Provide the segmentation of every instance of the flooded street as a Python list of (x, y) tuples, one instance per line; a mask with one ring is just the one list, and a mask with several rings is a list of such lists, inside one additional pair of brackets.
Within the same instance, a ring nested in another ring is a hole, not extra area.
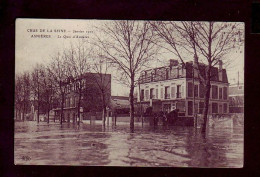
[(142, 124), (135, 124), (135, 132), (130, 134), (129, 123), (118, 123), (117, 126), (109, 126), (103, 127), (100, 122), (96, 121), (94, 125), (90, 125), (89, 122), (82, 124), (79, 128), (77, 125), (69, 124), (59, 125), (58, 123), (54, 124), (53, 122), (49, 125), (45, 122), (41, 122), (38, 126), (36, 122), (29, 121), (25, 122), (15, 122), (15, 164), (34, 165), (53, 165), (114, 166), (158, 166), (181, 167), (243, 167), (244, 135), (243, 126), (233, 126), (233, 128), (227, 128), (221, 127), (209, 128), (207, 135), (203, 137), (198, 130), (192, 127), (165, 127), (161, 126), (155, 127), (145, 124), (142, 128)]

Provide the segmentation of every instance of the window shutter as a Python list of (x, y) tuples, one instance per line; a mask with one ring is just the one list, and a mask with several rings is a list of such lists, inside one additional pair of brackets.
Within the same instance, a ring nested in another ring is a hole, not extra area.
[(175, 87), (171, 87), (171, 98), (175, 98)]
[(161, 88), (161, 99), (163, 99), (163, 88)]
[(183, 99), (184, 96), (184, 86), (181, 86), (181, 95)]

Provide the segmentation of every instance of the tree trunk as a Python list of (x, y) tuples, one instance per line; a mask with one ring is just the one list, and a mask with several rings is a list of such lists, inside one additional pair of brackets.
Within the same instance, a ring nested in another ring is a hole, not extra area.
[(23, 105), (23, 109), (22, 120), (24, 121), (25, 108), (25, 102)]
[(49, 125), (49, 114), (50, 110), (49, 105), (48, 103), (47, 116), (47, 122)]
[(105, 98), (104, 93), (102, 93), (102, 97), (103, 107), (103, 124), (105, 127), (106, 117), (106, 109)]
[(208, 114), (209, 105), (210, 93), (211, 84), (210, 83), (210, 68), (206, 73), (206, 92), (204, 102), (203, 120), (202, 131), (201, 129), (202, 133), (205, 133), (206, 131), (207, 126)]
[(78, 125), (80, 125), (80, 109), (81, 103), (80, 105), (81, 95), (81, 89), (79, 92), (78, 106)]
[(130, 100), (130, 128), (131, 132), (134, 132), (134, 77), (131, 78), (131, 83), (129, 96)]
[(62, 92), (62, 96), (61, 109), (60, 122), (61, 126), (62, 125), (63, 117), (63, 110), (64, 98), (64, 94)]

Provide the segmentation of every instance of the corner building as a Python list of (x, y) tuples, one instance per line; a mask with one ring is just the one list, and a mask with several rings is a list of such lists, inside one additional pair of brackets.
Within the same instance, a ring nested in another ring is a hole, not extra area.
[[(105, 98), (108, 106), (110, 102), (111, 92), (111, 74), (91, 73), (84, 73), (81, 77), (77, 78), (73, 78), (71, 77), (66, 79), (63, 83), (63, 88), (65, 93), (63, 107), (63, 121), (69, 122), (73, 121), (74, 122), (78, 116), (82, 120), (90, 119), (91, 116), (97, 116), (101, 119), (103, 109), (102, 102), (102, 94), (99, 87), (103, 87), (105, 91)], [(59, 119), (61, 112), (61, 96), (55, 99), (53, 106), (53, 110), (55, 114), (55, 119)], [(79, 89), (82, 84), (82, 90), (80, 102), (80, 115), (78, 115)]]
[[(181, 64), (176, 60), (171, 59), (168, 66), (161, 67), (143, 71), (139, 79), (138, 98), (138, 104), (141, 105), (144, 113), (148, 106), (153, 108), (153, 112), (158, 112), (160, 111), (169, 112), (175, 109), (179, 109), (179, 116), (188, 117), (193, 116), (193, 113), (199, 114), (203, 113), (204, 102), (205, 96), (205, 87), (199, 82), (198, 75), (198, 71), (194, 70), (194, 78), (193, 75), (193, 62), (189, 62), (185, 63), (185, 66)], [(229, 112), (228, 89), (229, 86), (227, 77), (226, 70), (222, 68), (222, 61), (220, 61), (218, 67), (212, 67), (211, 78), (211, 87), (209, 105), (209, 114), (225, 114)], [(205, 73), (206, 68), (206, 64), (199, 63), (198, 70), (200, 70), (200, 73)], [(193, 106), (193, 102), (195, 103)]]

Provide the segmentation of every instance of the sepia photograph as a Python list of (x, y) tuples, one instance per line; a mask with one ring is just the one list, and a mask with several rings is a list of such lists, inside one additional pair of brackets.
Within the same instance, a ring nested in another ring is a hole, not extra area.
[(149, 167), (185, 167), (208, 168), (244, 168), (244, 73), (245, 23), (241, 22), (206, 21), (157, 21), (141, 20), (49, 19), (17, 18), (15, 24), (15, 59), (14, 124), (14, 165), (100, 166)]

